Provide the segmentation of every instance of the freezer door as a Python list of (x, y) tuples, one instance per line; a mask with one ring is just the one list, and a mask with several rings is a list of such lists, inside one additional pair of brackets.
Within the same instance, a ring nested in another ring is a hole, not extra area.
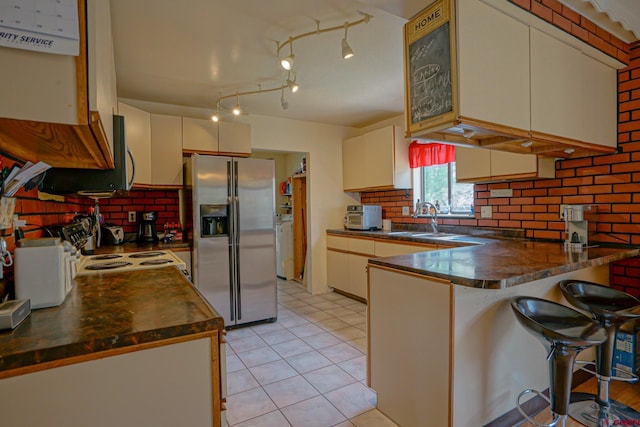
[(237, 202), (236, 208), (238, 220), (237, 226), (238, 234), (237, 238), (238, 288), (238, 296), (237, 301), (239, 313), (238, 324), (274, 318), (277, 316), (275, 228), (275, 168), (273, 160), (246, 158), (233, 159), (237, 179), (235, 187)]
[(201, 205), (227, 205), (230, 213), (231, 190), (232, 191), (230, 180), (232, 163), (230, 158), (194, 155), (191, 159), (191, 165), (193, 193), (193, 216), (194, 262), (193, 271), (194, 283), (198, 289), (223, 318), (226, 324), (234, 324), (237, 315), (235, 311), (232, 258), (232, 239), (230, 234), (202, 237)]

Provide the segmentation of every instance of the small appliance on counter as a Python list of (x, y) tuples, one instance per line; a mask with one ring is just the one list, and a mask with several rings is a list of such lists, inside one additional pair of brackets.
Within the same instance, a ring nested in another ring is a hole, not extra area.
[(15, 289), (16, 299), (29, 299), (32, 309), (51, 307), (61, 305), (74, 284), (73, 280), (77, 271), (77, 265), (80, 260), (80, 253), (68, 242), (62, 242), (59, 237), (51, 238), (26, 238), (19, 241), (15, 251), (15, 257), (14, 261), (15, 267)]
[(159, 240), (157, 232), (156, 222), (157, 218), (157, 212), (150, 211), (152, 212), (143, 212), (140, 216), (141, 219), (138, 228), (137, 241), (144, 243), (151, 243), (156, 242)]
[(348, 208), (344, 218), (344, 225), (346, 229), (361, 230), (378, 230), (382, 229), (382, 209), (380, 205), (350, 205), (346, 207)]
[(119, 245), (123, 243), (124, 239), (124, 232), (122, 227), (112, 224), (106, 224), (106, 223), (101, 226), (101, 232), (102, 244), (107, 245)]
[(574, 251), (579, 251), (588, 246), (588, 240), (590, 235), (595, 234), (596, 230), (597, 205), (564, 205), (562, 212), (565, 223), (565, 231), (567, 235), (564, 245), (567, 250)]

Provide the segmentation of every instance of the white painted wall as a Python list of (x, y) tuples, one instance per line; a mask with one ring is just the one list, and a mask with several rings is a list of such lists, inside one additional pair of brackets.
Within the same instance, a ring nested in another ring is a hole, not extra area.
[[(240, 122), (251, 124), (252, 148), (260, 150), (307, 153), (307, 204), (308, 220), (307, 229), (308, 247), (307, 251), (308, 255), (305, 277), (308, 289), (313, 293), (323, 293), (327, 291), (326, 268), (326, 229), (343, 228), (343, 218), (347, 205), (360, 203), (358, 195), (344, 193), (342, 189), (342, 140), (362, 133), (359, 129), (256, 115), (250, 115), (236, 119)], [(205, 109), (147, 102), (129, 99), (120, 99), (120, 101), (152, 113), (202, 118), (208, 118), (212, 111)]]

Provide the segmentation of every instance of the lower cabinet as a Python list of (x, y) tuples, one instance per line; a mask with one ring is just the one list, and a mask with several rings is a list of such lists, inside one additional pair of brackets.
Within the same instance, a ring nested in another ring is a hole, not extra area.
[(362, 300), (367, 300), (367, 266), (369, 258), (399, 255), (439, 249), (437, 245), (429, 244), (419, 244), (407, 242), (403, 243), (393, 243), (371, 238), (343, 237), (332, 235), (327, 235), (327, 285)]

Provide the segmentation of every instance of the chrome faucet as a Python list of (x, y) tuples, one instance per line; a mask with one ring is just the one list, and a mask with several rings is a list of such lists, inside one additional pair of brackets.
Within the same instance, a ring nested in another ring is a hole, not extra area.
[[(431, 226), (434, 233), (438, 233), (437, 227), (438, 223), (437, 219), (438, 209), (433, 203), (424, 201), (422, 202), (418, 199), (415, 210), (413, 216), (415, 219), (420, 215), (425, 208), (434, 208), (431, 215)], [(432, 209), (428, 209), (427, 212), (428, 214)]]

